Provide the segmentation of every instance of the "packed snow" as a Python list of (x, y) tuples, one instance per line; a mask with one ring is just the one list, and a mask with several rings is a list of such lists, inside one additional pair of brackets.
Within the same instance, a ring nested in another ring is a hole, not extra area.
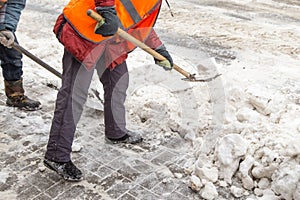
[[(137, 49), (127, 59), (130, 72), (130, 86), (126, 103), (128, 128), (137, 130), (143, 134), (150, 148), (155, 148), (169, 135), (178, 134), (190, 144), (188, 149), (182, 149), (193, 158), (184, 162), (186, 176), (190, 178), (187, 186), (198, 193), (205, 199), (226, 199), (226, 194), (249, 200), (263, 200), (278, 199), (295, 200), (300, 199), (300, 28), (299, 0), (230, 0), (226, 1), (186, 0), (169, 0), (174, 18), (165, 2), (156, 24), (157, 32), (172, 55), (175, 63), (190, 73), (197, 73), (198, 77), (206, 78), (219, 74), (223, 75), (208, 83), (182, 81), (183, 76), (175, 71), (167, 72), (155, 65), (152, 57), (141, 50)], [(43, 105), (43, 111), (33, 113), (19, 112), (15, 109), (6, 107), (4, 90), (0, 91), (1, 101), (0, 132), (13, 134), (17, 138), (19, 133), (40, 132), (43, 138), (26, 138), (31, 141), (46, 140), (50, 128), (57, 91), (60, 85), (60, 80), (49, 72), (24, 56), (24, 76), (25, 88), (28, 96), (39, 99)], [(23, 12), (18, 28), (17, 35), (21, 45), (60, 72), (63, 48), (52, 32), (56, 18), (68, 1), (28, 0), (26, 8)], [(96, 129), (99, 124), (103, 123), (103, 116), (89, 108), (82, 117), (76, 134), (81, 134)], [(95, 76), (91, 88), (95, 88), (102, 94), (101, 85)], [(1, 142), (0, 148), (4, 152), (8, 146)], [(1, 171), (0, 182), (8, 175)], [(85, 144), (75, 144), (78, 152)], [(18, 130), (14, 124), (22, 124), (22, 130)], [(183, 178), (178, 173), (177, 178)]]

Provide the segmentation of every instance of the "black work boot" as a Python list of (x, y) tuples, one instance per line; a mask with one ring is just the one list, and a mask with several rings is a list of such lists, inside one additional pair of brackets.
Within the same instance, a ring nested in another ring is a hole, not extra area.
[(44, 165), (48, 168), (56, 172), (64, 178), (65, 180), (70, 181), (79, 181), (83, 179), (83, 175), (81, 171), (74, 165), (72, 161), (66, 162), (57, 162), (51, 161), (45, 158), (44, 161)]
[(38, 101), (33, 100), (24, 95), (23, 83), (23, 79), (19, 79), (21, 80), (13, 81), (4, 81), (5, 83), (5, 91), (7, 98), (6, 104), (9, 106), (16, 107), (17, 107), (24, 110), (31, 111), (37, 110), (41, 108), (41, 103)]
[(144, 140), (143, 139), (141, 135), (131, 131), (127, 130), (127, 133), (122, 137), (117, 139), (113, 139), (105, 137), (106, 142), (112, 144), (126, 143), (127, 144), (135, 144), (140, 143)]

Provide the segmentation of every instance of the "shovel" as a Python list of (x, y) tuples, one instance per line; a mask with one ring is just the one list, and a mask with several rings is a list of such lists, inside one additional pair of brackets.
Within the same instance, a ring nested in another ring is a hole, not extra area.
[[(25, 55), (43, 67), (59, 78), (61, 79), (62, 78), (62, 74), (52, 67), (37, 57), (21, 46), (17, 43), (15, 41), (12, 45), (12, 48), (16, 49), (19, 52)], [(93, 108), (97, 110), (103, 111), (103, 101), (99, 96), (99, 92), (95, 89), (91, 89), (95, 96), (99, 101), (92, 100), (91, 98), (88, 98), (86, 104), (88, 107)], [(0, 37), (5, 37), (1, 34), (0, 32)]]
[(61, 79), (62, 78), (62, 74), (52, 67), (47, 64), (37, 57), (35, 56), (27, 50), (25, 49), (21, 46), (15, 42), (12, 45), (12, 47), (21, 53), (25, 55), (43, 67)]
[[(52, 73), (61, 79), (62, 78), (62, 74), (52, 67), (31, 53), (27, 50), (22, 47), (18, 44), (14, 42), (12, 46), (13, 48), (27, 56), (34, 61)], [(100, 98), (99, 93), (96, 89), (91, 89), (92, 92), (97, 99), (98, 100), (93, 100), (89, 95), (86, 102), (86, 106), (94, 109), (102, 111), (104, 110), (103, 105), (103, 100)]]
[[(151, 55), (158, 60), (166, 60), (166, 58), (139, 40), (129, 34), (120, 28), (118, 28), (117, 33), (119, 36), (125, 39), (143, 50)], [(173, 69), (175, 70), (184, 76), (186, 77), (182, 79), (182, 80), (194, 82), (206, 82), (214, 80), (216, 78), (222, 74), (218, 74), (213, 77), (207, 78), (202, 78), (196, 77), (196, 74), (192, 74), (179, 67), (178, 65), (174, 64), (173, 65)], [(88, 13), (86, 14), (98, 22), (103, 20), (102, 16), (96, 12), (90, 9), (86, 12)]]

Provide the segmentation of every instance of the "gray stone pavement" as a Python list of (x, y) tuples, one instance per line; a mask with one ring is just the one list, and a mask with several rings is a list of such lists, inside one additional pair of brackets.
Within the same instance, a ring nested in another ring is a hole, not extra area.
[[(1, 122), (0, 145), (0, 165), (1, 169), (0, 180), (0, 199), (32, 199), (36, 200), (65, 199), (116, 199), (120, 200), (149, 199), (178, 199), (182, 200), (189, 199), (201, 199), (200, 195), (191, 191), (188, 187), (188, 179), (187, 170), (184, 165), (190, 157), (186, 150), (191, 149), (190, 144), (183, 139), (176, 133), (167, 137), (158, 145), (152, 145), (150, 141), (146, 139), (141, 145), (127, 145), (121, 144), (115, 145), (105, 144), (103, 133), (104, 128), (103, 125), (96, 126), (96, 131), (93, 126), (89, 129), (92, 131), (83, 133), (79, 131), (76, 135), (75, 144), (82, 146), (81, 150), (72, 154), (72, 159), (77, 166), (84, 172), (84, 180), (80, 182), (68, 182), (61, 179), (61, 177), (54, 172), (44, 167), (42, 163), (48, 137), (46, 132), (39, 133), (37, 130), (30, 133), (22, 133), (22, 127), (15, 127), (11, 129), (5, 129), (8, 125), (4, 120), (9, 120), (4, 117)], [(51, 119), (51, 115), (47, 115), (45, 110), (31, 114), (27, 114), (26, 117), (42, 115), (48, 127)], [(1, 110), (12, 114), (5, 117), (16, 118), (20, 118), (19, 114), (16, 116), (15, 110), (11, 112), (10, 108), (4, 108)]]

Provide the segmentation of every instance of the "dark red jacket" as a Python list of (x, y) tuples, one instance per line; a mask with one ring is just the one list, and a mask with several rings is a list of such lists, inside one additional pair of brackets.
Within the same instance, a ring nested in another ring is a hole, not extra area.
[[(92, 42), (87, 40), (80, 35), (77, 31), (73, 29), (72, 25), (65, 19), (62, 13), (58, 18), (56, 23), (54, 27), (54, 31), (57, 36), (59, 40), (70, 53), (78, 60), (89, 69), (92, 69), (103, 54), (105, 58), (105, 64), (107, 68), (113, 69), (118, 65), (122, 63), (127, 59), (128, 55), (133, 49), (128, 47), (127, 42), (123, 39), (116, 36), (103, 41), (98, 44)], [(145, 41), (143, 42), (151, 48), (155, 49), (163, 44), (162, 43), (153, 29)], [(95, 5), (103, 7), (104, 6), (113, 6), (115, 2), (114, 0), (95, 0)], [(135, 31), (130, 29), (129, 32)]]
[(95, 1), (95, 6), (98, 7), (99, 7), (114, 6), (115, 4), (115, 0), (95, 0), (94, 3)]

